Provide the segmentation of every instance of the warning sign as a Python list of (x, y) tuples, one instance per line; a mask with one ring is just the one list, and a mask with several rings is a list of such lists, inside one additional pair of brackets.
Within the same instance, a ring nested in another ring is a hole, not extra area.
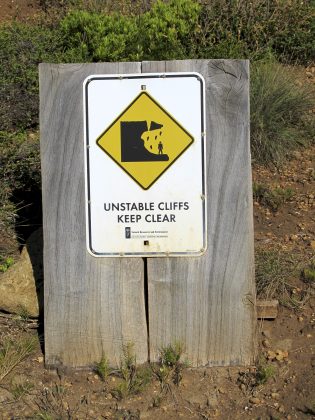
[(90, 254), (97, 257), (166, 256), (200, 256), (205, 252), (207, 245), (205, 158), (206, 139), (204, 81), (199, 73), (158, 73), (156, 74), (96, 75), (88, 76), (83, 85), (84, 111), (84, 133), (86, 204), (86, 233), (87, 249)]
[(144, 189), (150, 188), (154, 182), (158, 179), (193, 142), (193, 137), (147, 92), (141, 92), (131, 103), (100, 136), (97, 140), (97, 144), (127, 173)]

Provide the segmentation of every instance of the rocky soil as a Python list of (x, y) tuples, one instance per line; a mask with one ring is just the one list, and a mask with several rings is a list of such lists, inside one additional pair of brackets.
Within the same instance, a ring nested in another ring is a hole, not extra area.
[(35, 349), (7, 375), (0, 382), (0, 418), (21, 419), (43, 418), (48, 419), (140, 419), (144, 418), (167, 419), (187, 418), (206, 419), (214, 418), (285, 419), (304, 419), (315, 418), (315, 301), (314, 284), (305, 283), (300, 274), (302, 269), (314, 259), (315, 208), (315, 168), (314, 164), (315, 146), (295, 153), (292, 160), (280, 170), (255, 167), (253, 171), (254, 182), (272, 190), (276, 188), (290, 189), (294, 192), (275, 210), (259, 201), (254, 202), (255, 238), (257, 255), (267, 255), (265, 265), (269, 263), (267, 256), (277, 256), (282, 275), (275, 271), (274, 280), (280, 288), (276, 293), (281, 303), (279, 313), (275, 320), (257, 321), (257, 339), (259, 348), (257, 365), (249, 368), (204, 368), (194, 369), (183, 367), (179, 385), (175, 385), (170, 378), (164, 383), (159, 380), (150, 367), (145, 368), (153, 374), (150, 384), (128, 394), (118, 371), (109, 374), (103, 381), (94, 370), (84, 371), (65, 370), (51, 371), (45, 369), (41, 330), (35, 320), (31, 321), (23, 317), (0, 313), (0, 343), (10, 339), (17, 344), (29, 336), (34, 336), (36, 341)]

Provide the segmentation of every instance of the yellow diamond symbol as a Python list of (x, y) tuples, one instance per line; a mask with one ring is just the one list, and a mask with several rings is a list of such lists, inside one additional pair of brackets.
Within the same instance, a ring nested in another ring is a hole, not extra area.
[(102, 134), (97, 138), (97, 143), (106, 154), (111, 158), (135, 181), (144, 189), (150, 188), (153, 184), (184, 152), (194, 141), (193, 137), (150, 95), (146, 91), (142, 91)]

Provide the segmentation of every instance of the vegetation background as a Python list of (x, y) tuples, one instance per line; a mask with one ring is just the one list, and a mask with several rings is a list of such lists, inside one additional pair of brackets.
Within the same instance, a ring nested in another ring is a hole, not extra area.
[[(251, 143), (253, 164), (255, 168), (253, 188), (256, 220), (263, 220), (260, 231), (256, 233), (256, 279), (258, 295), (262, 298), (278, 298), (283, 308), (289, 308), (290, 314), (275, 321), (278, 329), (275, 335), (280, 337), (284, 329), (299, 332), (294, 336), (295, 350), (291, 352), (289, 362), (287, 352), (271, 348), (277, 340), (264, 332), (264, 355), (254, 369), (232, 373), (234, 383), (241, 397), (233, 391), (230, 400), (224, 389), (231, 389), (230, 369), (224, 387), (219, 389), (220, 373), (213, 379), (205, 372), (190, 372), (192, 387), (191, 405), (183, 411), (201, 410), (196, 394), (201, 395), (207, 381), (219, 388), (214, 392), (235, 415), (235, 394), (248, 409), (248, 399), (264, 416), (267, 409), (262, 403), (260, 391), (262, 384), (272, 380), (271, 391), (264, 397), (270, 409), (273, 398), (281, 417), (282, 405), (278, 403), (282, 390), (287, 400), (282, 401), (286, 407), (307, 407), (297, 415), (315, 415), (315, 400), (304, 391), (313, 389), (310, 364), (315, 365), (308, 339), (314, 333), (314, 306), (308, 308), (312, 315), (303, 313), (314, 291), (315, 279), (314, 242), (311, 238), (315, 219), (303, 217), (303, 212), (314, 207), (314, 194), (308, 190), (314, 185), (315, 170), (310, 168), (314, 146), (314, 87), (309, 83), (300, 83), (297, 75), (301, 68), (315, 69), (315, 0), (248, 0), (38, 0), (37, 13), (27, 18), (0, 23), (0, 235), (0, 271), (7, 271), (19, 255), (19, 250), (31, 232), (41, 226), (41, 193), (39, 143), (38, 63), (43, 62), (67, 63), (80, 62), (212, 58), (251, 59)], [(181, 359), (184, 351), (182, 343), (174, 343), (161, 350), (161, 360), (157, 366), (138, 368), (131, 343), (127, 343), (123, 350), (121, 365), (113, 374), (105, 355), (95, 369), (104, 384), (104, 391), (100, 391), (96, 378), (89, 376), (89, 385), (104, 404), (104, 397), (113, 396), (117, 401), (138, 393), (155, 377), (161, 390), (154, 396), (152, 407), (160, 407), (168, 393), (174, 398), (172, 384), (180, 384), (185, 363)], [(18, 327), (15, 318), (7, 322), (11, 336), (0, 342), (0, 380), (9, 378), (12, 370), (34, 351), (33, 340), (15, 339), (27, 331), (28, 314), (21, 312)], [(40, 400), (42, 414), (38, 418), (72, 418), (64, 400), (68, 390), (63, 374), (58, 372), (60, 383), (54, 388), (44, 388)], [(21, 383), (8, 385), (17, 402), (33, 392), (35, 400), (38, 395), (26, 378)], [(210, 398), (202, 409), (215, 415), (214, 404)], [(37, 374), (39, 378), (51, 377), (39, 365)], [(299, 388), (293, 388), (295, 373), (300, 372)], [(293, 155), (294, 172), (286, 163)], [(122, 413), (122, 418), (139, 418), (127, 416), (118, 406), (114, 410)], [(118, 385), (110, 381), (113, 375), (120, 379)], [(281, 210), (285, 205), (288, 210), (281, 215)], [(87, 379), (81, 374), (82, 384)], [(299, 316), (293, 320), (293, 313)]]
[[(2, 100), (0, 106), (0, 180), (3, 187), (0, 192), (0, 233), (8, 239), (18, 235), (18, 241), (24, 241), (34, 227), (40, 223), (40, 211), (36, 210), (33, 202), (40, 203), (40, 174), (38, 120), (38, 63), (43, 62), (83, 62), (181, 59), (194, 58), (245, 58), (251, 60), (251, 140), (253, 161), (277, 164), (293, 149), (312, 142), (314, 124), (308, 113), (314, 103), (313, 90), (297, 86), (292, 72), (287, 69), (287, 65), (308, 65), (314, 60), (315, 8), (313, 1), (303, 1), (255, 0), (251, 1), (227, 0), (171, 0), (167, 1), (121, 0), (117, 1), (91, 0), (39, 0), (42, 13), (22, 23), (18, 20), (0, 25), (0, 93)], [(0, 243), (0, 263), (5, 261), (12, 250), (7, 249), (8, 240), (4, 250)]]

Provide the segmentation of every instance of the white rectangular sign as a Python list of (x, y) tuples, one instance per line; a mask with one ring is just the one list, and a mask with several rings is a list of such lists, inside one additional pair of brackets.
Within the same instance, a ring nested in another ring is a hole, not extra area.
[(91, 75), (84, 82), (85, 162), (86, 184), (86, 217), (87, 249), (94, 256), (100, 257), (125, 256), (196, 256), (204, 254), (206, 247), (205, 124), (205, 104), (204, 81), (199, 73), (171, 73), (153, 74)]

